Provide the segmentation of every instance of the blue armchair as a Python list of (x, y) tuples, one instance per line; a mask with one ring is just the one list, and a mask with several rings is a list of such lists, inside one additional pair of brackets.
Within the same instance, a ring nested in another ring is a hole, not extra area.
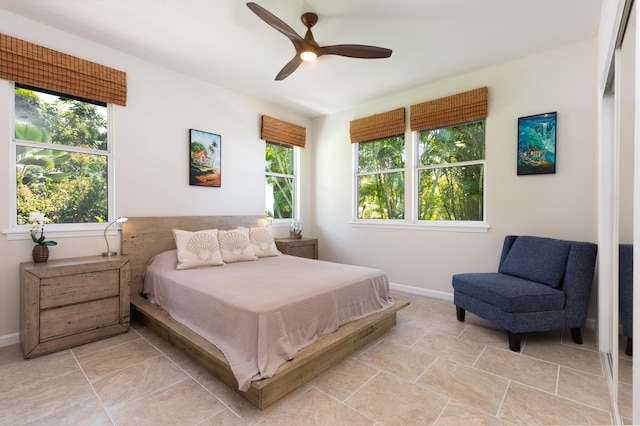
[(464, 321), (467, 310), (507, 330), (510, 350), (520, 352), (520, 333), (568, 328), (575, 343), (582, 344), (581, 328), (585, 325), (597, 254), (597, 247), (594, 243), (561, 240), (531, 236), (506, 236), (497, 273), (463, 273), (453, 275), (452, 282), (458, 321)]
[(627, 343), (625, 351), (625, 355), (632, 356), (633, 320), (633, 244), (620, 244), (619, 249), (619, 313), (622, 326), (623, 335), (627, 337)]

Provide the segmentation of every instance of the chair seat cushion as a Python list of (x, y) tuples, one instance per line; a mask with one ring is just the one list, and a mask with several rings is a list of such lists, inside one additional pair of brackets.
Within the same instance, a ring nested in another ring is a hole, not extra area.
[(565, 272), (570, 246), (570, 242), (548, 238), (529, 236), (521, 236), (516, 239), (508, 253), (498, 272), (516, 276), (522, 278), (545, 284), (552, 287), (558, 287), (561, 283)]
[(505, 312), (514, 313), (563, 310), (565, 303), (565, 293), (550, 286), (502, 273), (464, 273), (452, 275), (452, 284), (454, 289), (476, 299), (495, 306)]

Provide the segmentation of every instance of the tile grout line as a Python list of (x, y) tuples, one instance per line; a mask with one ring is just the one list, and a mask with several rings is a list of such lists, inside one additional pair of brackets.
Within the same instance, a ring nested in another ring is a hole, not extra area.
[[(158, 355), (135, 363), (126, 367), (118, 369), (96, 379), (97, 382), (109, 376), (130, 368), (138, 366), (143, 363), (152, 361), (159, 358), (164, 357), (168, 359), (165, 354), (152, 344), (136, 331), (138, 338), (128, 341), (120, 343), (91, 352), (87, 353), (80, 358), (115, 348), (140, 340), (144, 340), (151, 346), (158, 351)], [(77, 357), (75, 353), (71, 350), (72, 355), (78, 364), (79, 367), (85, 377), (88, 381), (90, 386), (111, 422), (115, 424), (109, 411), (104, 404), (96, 391), (92, 381), (88, 377)], [(136, 402), (161, 390), (164, 390), (184, 380), (183, 379), (166, 386), (149, 394), (135, 397), (125, 403), (117, 405), (112, 408), (114, 412), (118, 409)]]
[[(141, 338), (144, 340), (161, 354), (167, 359), (188, 377), (191, 378), (195, 382), (218, 401), (222, 404), (222, 406), (229, 410), (235, 415), (242, 420), (242, 416), (234, 410), (205, 386), (195, 377), (187, 371), (164, 352), (145, 337), (141, 335)], [(224, 408), (219, 411), (213, 414), (208, 418), (211, 418), (224, 411)], [(189, 357), (190, 361), (193, 358)], [(195, 363), (199, 366), (201, 365)], [(175, 385), (175, 383), (172, 385), (171, 386)], [(170, 342), (166, 342), (170, 344)]]
[[(355, 392), (350, 395), (344, 401), (341, 401), (333, 395), (322, 390), (311, 384), (310, 387), (325, 395), (329, 398), (335, 400), (339, 404), (343, 406), (348, 409), (352, 410), (357, 413), (374, 422), (374, 424), (378, 424), (377, 420), (370, 417), (366, 414), (357, 409), (346, 404), (346, 401), (357, 392)], [(369, 383), (379, 374), (383, 372), (381, 370), (366, 382)], [(267, 415), (263, 421), (267, 421), (268, 417)], [(362, 389), (364, 385), (357, 389), (359, 390)]]
[(98, 394), (93, 384), (82, 367), (75, 353), (70, 348), (70, 352), (75, 361), (86, 380), (95, 397), (104, 411), (112, 425), (115, 425), (115, 423), (109, 412), (104, 405), (103, 401)]
[(504, 403), (505, 401), (510, 388), (513, 382), (514, 381), (510, 380), (503, 395), (496, 414), (495, 417), (500, 420), (500, 416), (501, 412), (503, 409)]

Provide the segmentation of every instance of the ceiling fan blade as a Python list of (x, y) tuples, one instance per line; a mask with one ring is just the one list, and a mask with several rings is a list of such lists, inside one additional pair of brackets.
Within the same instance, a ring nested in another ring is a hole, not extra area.
[(303, 61), (298, 54), (288, 63), (283, 67), (274, 80), (282, 80), (284, 79), (294, 72)]
[(289, 38), (296, 46), (296, 50), (298, 47), (297, 43), (304, 40), (301, 36), (296, 33), (293, 29), (280, 19), (262, 7), (255, 3), (249, 1), (246, 5), (259, 17), (269, 25), (277, 30)]
[(387, 58), (391, 56), (392, 50), (384, 48), (372, 46), (352, 44), (344, 44), (340, 45), (336, 45), (320, 47), (316, 49), (318, 56), (329, 54), (337, 55), (356, 58)]

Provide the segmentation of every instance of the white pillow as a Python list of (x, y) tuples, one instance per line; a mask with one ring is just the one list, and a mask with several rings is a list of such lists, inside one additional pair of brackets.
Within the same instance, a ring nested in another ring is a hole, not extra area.
[(194, 232), (182, 230), (173, 229), (173, 232), (177, 250), (177, 257), (178, 261), (176, 269), (187, 269), (202, 266), (211, 266), (224, 265), (219, 245), (217, 229), (206, 230)]
[(271, 257), (280, 255), (280, 253), (277, 249), (270, 228), (266, 227), (260, 227), (258, 228), (250, 228), (249, 238), (255, 253), (258, 257)]
[(230, 263), (242, 261), (248, 261), (257, 259), (249, 239), (249, 228), (239, 228), (227, 231), (219, 231), (218, 238), (223, 261), (226, 263)]

